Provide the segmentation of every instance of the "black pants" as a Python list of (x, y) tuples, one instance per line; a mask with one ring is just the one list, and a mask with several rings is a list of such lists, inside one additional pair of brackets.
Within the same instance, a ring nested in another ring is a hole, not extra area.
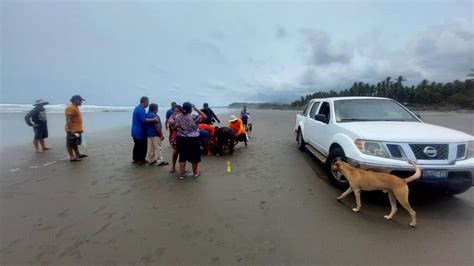
[(141, 162), (145, 161), (146, 156), (147, 152), (147, 138), (141, 139), (133, 138), (134, 142), (133, 153), (133, 161), (137, 162)]

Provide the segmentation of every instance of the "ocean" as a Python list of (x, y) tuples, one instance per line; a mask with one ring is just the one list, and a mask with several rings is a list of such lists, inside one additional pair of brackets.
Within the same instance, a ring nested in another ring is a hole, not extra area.
[[(83, 124), (86, 137), (92, 134), (107, 134), (108, 129), (110, 134), (114, 134), (113, 129), (122, 128), (126, 127), (126, 130), (130, 131), (133, 107), (125, 106), (106, 106), (84, 105), (80, 107), (83, 117)], [(26, 125), (24, 118), (27, 112), (33, 108), (30, 104), (0, 104), (0, 149), (28, 143), (32, 141), (33, 137), (33, 132), (32, 128)], [(52, 104), (46, 106), (48, 122), (49, 138), (64, 137), (65, 135), (64, 131), (65, 121), (64, 110), (67, 105), (61, 104)], [(167, 109), (160, 107), (159, 114), (163, 121), (165, 120), (165, 113)], [(228, 109), (222, 108), (212, 108), (218, 114), (228, 111)], [(221, 120), (226, 121), (227, 117)]]

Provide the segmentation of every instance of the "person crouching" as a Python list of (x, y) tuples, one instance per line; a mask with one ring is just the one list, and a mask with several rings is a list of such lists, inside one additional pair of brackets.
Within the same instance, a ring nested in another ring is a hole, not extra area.
[(235, 134), (235, 140), (238, 141), (242, 141), (246, 144), (244, 145), (247, 146), (247, 135), (246, 130), (241, 119), (236, 117), (235, 115), (231, 115), (228, 125), (228, 127), (234, 130)]

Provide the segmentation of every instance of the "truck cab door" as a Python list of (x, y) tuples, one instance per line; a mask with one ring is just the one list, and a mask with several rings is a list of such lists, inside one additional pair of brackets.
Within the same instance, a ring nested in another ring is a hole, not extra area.
[(315, 120), (314, 131), (315, 134), (314, 139), (314, 147), (325, 155), (327, 156), (330, 143), (329, 143), (332, 137), (331, 130), (331, 120), (333, 119), (331, 113), (331, 106), (329, 102), (322, 102), (318, 111), (316, 115), (314, 116)]
[(309, 113), (305, 120), (304, 132), (303, 133), (306, 142), (310, 144), (311, 146), (315, 147), (315, 136), (316, 138), (315, 131), (316, 133), (315, 127), (317, 126), (315, 118), (315, 116), (317, 113), (320, 103), (319, 101), (314, 101), (310, 109)]

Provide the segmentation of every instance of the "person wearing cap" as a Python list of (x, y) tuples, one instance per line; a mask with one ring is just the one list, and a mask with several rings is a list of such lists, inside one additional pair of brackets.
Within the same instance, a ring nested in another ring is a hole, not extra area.
[(80, 153), (78, 146), (81, 145), (82, 141), (83, 126), (82, 125), (82, 116), (79, 108), (85, 100), (79, 95), (74, 95), (70, 100), (71, 104), (67, 106), (65, 110), (66, 122), (65, 128), (66, 134), (66, 145), (69, 156), (71, 162), (82, 161), (80, 159), (88, 156)]
[(247, 134), (245, 128), (241, 119), (236, 117), (235, 115), (231, 115), (228, 125), (228, 127), (234, 130), (235, 134), (236, 137), (234, 138), (238, 141), (242, 141), (246, 144), (244, 145), (247, 146)]
[(207, 117), (208, 118), (204, 120), (203, 123), (210, 125), (214, 123), (216, 120), (219, 124), (220, 122), (220, 121), (216, 114), (214, 112), (209, 106), (208, 103), (204, 103), (203, 105), (203, 109), (200, 110), (205, 114), (206, 114)]
[(27, 125), (33, 128), (34, 134), (34, 138), (33, 143), (37, 153), (39, 153), (43, 151), (50, 150), (50, 148), (46, 147), (45, 143), (45, 139), (48, 138), (48, 132), (46, 111), (44, 107), (45, 105), (50, 104), (46, 101), (38, 100), (33, 104), (34, 108), (25, 115), (25, 120)]

